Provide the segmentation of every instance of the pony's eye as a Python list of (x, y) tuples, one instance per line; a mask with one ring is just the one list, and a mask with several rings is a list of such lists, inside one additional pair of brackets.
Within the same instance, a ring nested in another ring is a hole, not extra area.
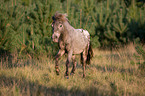
[(59, 26), (62, 27), (62, 25)]

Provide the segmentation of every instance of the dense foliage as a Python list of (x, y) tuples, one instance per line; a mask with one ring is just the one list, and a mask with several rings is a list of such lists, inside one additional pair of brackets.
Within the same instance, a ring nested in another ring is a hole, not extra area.
[(128, 43), (135, 40), (137, 37), (140, 41), (145, 42), (145, 3), (140, 0), (84, 0), (0, 0), (0, 54), (14, 53), (18, 53), (19, 56), (25, 55), (32, 56), (41, 56), (41, 54), (45, 54), (49, 55), (56, 52), (56, 44), (51, 41), (52, 30), (51, 26), (52, 20), (51, 18), (57, 10), (62, 13), (68, 13), (68, 18), (72, 26), (76, 28), (81, 28), (85, 29), (89, 31), (91, 35), (91, 40), (94, 47), (104, 47), (108, 48)]

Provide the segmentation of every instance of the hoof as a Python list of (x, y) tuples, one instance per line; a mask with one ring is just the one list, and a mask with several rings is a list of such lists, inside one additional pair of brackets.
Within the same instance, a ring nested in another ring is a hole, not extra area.
[(69, 76), (67, 71), (65, 74), (65, 78), (68, 79), (69, 79)]
[(76, 74), (72, 72), (69, 74), (72, 75), (72, 76)]
[(59, 71), (56, 71), (56, 74), (59, 75)]
[(65, 74), (65, 76), (63, 76), (67, 79), (69, 79), (69, 76)]
[(59, 69), (56, 69), (56, 74), (59, 75)]
[(65, 76), (66, 79), (69, 79), (69, 76)]

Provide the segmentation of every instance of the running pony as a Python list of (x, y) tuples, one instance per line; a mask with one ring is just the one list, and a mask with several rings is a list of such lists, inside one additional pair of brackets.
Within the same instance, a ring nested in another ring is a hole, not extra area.
[(90, 64), (90, 61), (93, 56), (93, 53), (92, 48), (90, 42), (90, 35), (87, 30), (80, 29), (76, 29), (70, 25), (70, 24), (67, 18), (65, 17), (68, 15), (56, 12), (54, 16), (52, 17), (53, 21), (52, 25), (53, 33), (52, 37), (53, 41), (58, 43), (59, 47), (59, 51), (55, 57), (55, 64), (56, 74), (59, 75), (59, 68), (58, 61), (61, 56), (65, 53), (67, 53), (66, 69), (65, 76), (67, 76), (69, 75), (69, 71), (68, 69), (71, 62), (72, 60), (73, 62), (73, 67), (71, 73), (72, 74), (76, 73), (75, 72), (77, 61), (76, 63), (75, 56), (77, 54), (81, 54), (81, 61), (83, 69), (83, 77), (85, 77), (85, 68), (86, 64)]

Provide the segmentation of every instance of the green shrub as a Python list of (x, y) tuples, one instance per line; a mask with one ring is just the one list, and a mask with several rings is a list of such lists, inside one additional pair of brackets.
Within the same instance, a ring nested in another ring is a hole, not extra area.
[(100, 47), (104, 47), (108, 48), (113, 47), (120, 45), (126, 44), (129, 42), (134, 41), (134, 39), (139, 38), (144, 42), (145, 38), (145, 20), (144, 16), (145, 14), (145, 9), (144, 4), (145, 3), (127, 0), (130, 3), (127, 5), (126, 0), (123, 1), (117, 0), (64, 0), (1, 0), (0, 3), (0, 54), (9, 53), (9, 54), (14, 53), (18, 53), (20, 57), (25, 54), (37, 57), (46, 54), (49, 56), (54, 55), (58, 49), (57, 44), (53, 43), (51, 39), (52, 31), (51, 25), (52, 21), (51, 17), (53, 16), (56, 11), (63, 13), (67, 13), (70, 24), (75, 28), (82, 28), (88, 30), (91, 36), (91, 41), (94, 48)]

